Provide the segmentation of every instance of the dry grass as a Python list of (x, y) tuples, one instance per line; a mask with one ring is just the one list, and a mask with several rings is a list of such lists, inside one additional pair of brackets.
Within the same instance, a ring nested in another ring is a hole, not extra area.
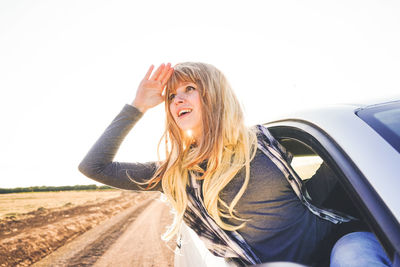
[(43, 208), (56, 208), (65, 206), (80, 205), (87, 202), (93, 201), (104, 200), (117, 197), (123, 192), (119, 190), (106, 190), (102, 191), (73, 191), (51, 192), (16, 193), (10, 194), (0, 194), (0, 218), (8, 216), (14, 216)]

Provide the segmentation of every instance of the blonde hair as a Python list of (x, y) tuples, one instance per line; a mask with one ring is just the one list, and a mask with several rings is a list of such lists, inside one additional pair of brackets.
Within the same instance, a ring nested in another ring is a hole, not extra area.
[[(242, 109), (235, 95), (223, 73), (210, 64), (186, 62), (174, 65), (174, 72), (167, 84), (165, 96), (166, 122), (166, 130), (164, 134), (166, 157), (149, 183), (149, 187), (153, 187), (161, 180), (163, 191), (176, 212), (174, 221), (164, 238), (169, 239), (177, 233), (185, 212), (188, 200), (186, 190), (190, 174), (203, 181), (202, 187), (205, 207), (209, 214), (222, 229), (232, 231), (243, 227), (244, 223), (235, 226), (224, 222), (221, 218), (230, 218), (241, 219), (234, 215), (234, 208), (245, 191), (250, 178), (250, 162), (254, 156), (256, 148), (256, 134), (245, 127)], [(169, 95), (182, 82), (192, 82), (196, 84), (199, 90), (202, 107), (203, 137), (194, 147), (183, 135), (171, 114)], [(224, 188), (244, 166), (245, 170), (245, 178), (243, 184), (231, 203), (226, 203), (218, 196)], [(206, 162), (206, 170), (201, 169), (200, 164)]]

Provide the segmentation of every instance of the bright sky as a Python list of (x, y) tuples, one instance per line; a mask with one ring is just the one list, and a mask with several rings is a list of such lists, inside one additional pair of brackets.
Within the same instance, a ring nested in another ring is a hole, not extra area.
[[(295, 0), (279, 1), (215, 1), (160, 0), (156, 1), (46, 0), (40, 1), (0, 0), (0, 106), (1, 126), (0, 187), (89, 184), (94, 182), (78, 172), (77, 166), (91, 146), (126, 103), (132, 103), (138, 83), (150, 65), (165, 62), (200, 61), (213, 64), (225, 73), (244, 107), (248, 125), (266, 122), (282, 114), (298, 109), (334, 103), (357, 102), (362, 99), (400, 95), (400, 2), (395, 0), (377, 1), (364, 0), (356, 1), (299, 1)], [(116, 159), (122, 161), (147, 161), (156, 159), (156, 147), (164, 125), (163, 106), (146, 113), (124, 142)]]

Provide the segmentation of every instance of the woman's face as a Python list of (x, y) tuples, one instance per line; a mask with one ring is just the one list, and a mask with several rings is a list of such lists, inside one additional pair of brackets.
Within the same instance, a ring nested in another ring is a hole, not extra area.
[[(190, 82), (183, 82), (179, 83), (175, 91), (171, 91), (168, 97), (170, 102), (169, 107), (172, 115), (176, 123), (181, 130), (186, 134), (191, 135), (197, 140), (201, 139), (203, 127), (202, 122), (202, 107), (200, 98), (200, 94), (198, 90), (198, 86), (194, 83)], [(191, 133), (188, 133), (190, 129)]]

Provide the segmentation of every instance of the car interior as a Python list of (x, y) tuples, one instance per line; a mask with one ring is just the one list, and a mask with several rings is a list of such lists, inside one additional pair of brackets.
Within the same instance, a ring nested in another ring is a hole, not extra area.
[[(291, 165), (299, 176), (304, 182), (314, 204), (316, 204), (326, 208), (334, 209), (360, 219), (361, 215), (353, 202), (345, 191), (342, 185), (340, 184), (337, 172), (333, 171), (334, 167), (332, 167), (330, 163), (324, 160), (309, 146), (301, 141), (290, 138), (280, 139), (280, 143), (293, 155)], [(323, 169), (325, 182), (323, 181), (324, 185), (320, 186), (319, 189), (323, 186), (329, 187), (326, 191), (322, 192), (323, 195), (315, 189), (315, 179), (319, 179), (322, 177), (315, 175)]]

